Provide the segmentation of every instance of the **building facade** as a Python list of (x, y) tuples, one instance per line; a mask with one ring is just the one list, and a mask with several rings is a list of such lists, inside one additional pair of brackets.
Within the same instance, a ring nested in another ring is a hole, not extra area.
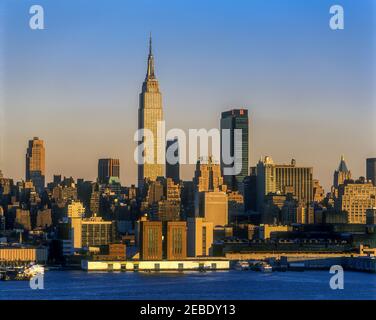
[(335, 209), (337, 213), (343, 213), (347, 215), (347, 223), (356, 224), (366, 224), (366, 215), (367, 209), (375, 208), (376, 204), (376, 188), (371, 182), (359, 181), (355, 182), (349, 181), (343, 184), (339, 185), (338, 192), (338, 196), (335, 201)]
[[(179, 183), (180, 181), (180, 173), (179, 156), (179, 152), (178, 139), (176, 138), (172, 140), (167, 140), (166, 145), (166, 178), (171, 178), (174, 182), (175, 183)], [(171, 163), (171, 161), (176, 161), (176, 163)]]
[(228, 223), (228, 196), (225, 192), (217, 191), (211, 191), (209, 192), (201, 192), (197, 193), (196, 208), (196, 216), (204, 218), (207, 222), (212, 222), (214, 227), (219, 226), (226, 226)]
[(338, 185), (344, 184), (346, 180), (350, 180), (351, 178), (351, 172), (348, 168), (345, 161), (343, 154), (341, 157), (340, 163), (337, 170), (335, 170), (333, 180), (333, 184), (334, 188), (338, 188), (340, 186)]
[(73, 217), (69, 219), (70, 221), (70, 240), (72, 240), (73, 245), (74, 249), (89, 248), (87, 247), (107, 245), (114, 241), (115, 235), (115, 227), (114, 222), (110, 221), (104, 221), (101, 217), (81, 218), (77, 217)]
[(166, 247), (166, 256), (167, 260), (179, 260), (186, 259), (187, 255), (187, 223), (184, 221), (177, 221), (173, 222), (167, 222)]
[(376, 158), (369, 158), (367, 159), (366, 160), (366, 179), (372, 181), (373, 185), (376, 186)]
[(103, 184), (108, 184), (111, 177), (112, 178), (116, 178), (120, 179), (120, 163), (119, 159), (99, 159), (98, 164), (98, 183)]
[(44, 142), (37, 137), (32, 138), (34, 139), (28, 142), (28, 146), (26, 154), (26, 181), (32, 181), (37, 191), (40, 192), (44, 189), (45, 183), (45, 151)]
[(71, 201), (67, 206), (67, 217), (70, 218), (83, 218), (85, 215), (85, 208), (81, 202), (79, 201)]
[(195, 175), (193, 180), (197, 191), (199, 192), (212, 191), (217, 191), (219, 190), (226, 191), (226, 186), (224, 185), (224, 181), (221, 172), (220, 165), (214, 161), (212, 157), (207, 158), (209, 159), (199, 159), (196, 165)]
[[(230, 190), (238, 190), (243, 192), (243, 180), (248, 175), (249, 157), (249, 127), (248, 110), (244, 109), (233, 109), (233, 110), (222, 112), (220, 124), (221, 134), (221, 168), (224, 181)], [(235, 166), (240, 166), (240, 171), (239, 173), (227, 175), (224, 171), (225, 168), (229, 169)], [(224, 153), (235, 159), (235, 163), (229, 164), (224, 161)], [(225, 140), (224, 130), (229, 130), (230, 136), (229, 142)], [(238, 137), (235, 130), (240, 130), (241, 133)], [(239, 144), (239, 147), (236, 145)]]
[(274, 163), (270, 157), (265, 157), (264, 159), (259, 161), (257, 167), (257, 201), (258, 209), (261, 213), (265, 198), (269, 193), (286, 195), (289, 194), (293, 195), (299, 202), (309, 205), (313, 200), (313, 167), (297, 167), (294, 158), (291, 162), (291, 164), (283, 164), (279, 165)]
[(214, 235), (214, 230), (213, 223), (205, 221), (205, 219), (200, 217), (193, 218), (188, 218), (187, 221), (188, 236), (187, 241), (188, 242), (187, 253), (189, 257), (193, 257), (210, 256), (212, 252), (212, 248)]
[[(152, 141), (148, 141), (151, 137), (144, 136), (142, 140), (139, 144), (144, 144), (143, 154), (145, 159), (149, 157), (152, 158), (152, 163), (142, 163), (139, 158), (138, 171), (138, 179), (139, 187), (142, 187), (145, 179), (155, 180), (159, 177), (164, 175), (164, 171), (163, 164), (158, 163), (158, 152), (163, 153), (164, 151), (162, 137), (158, 137), (157, 126), (158, 126), (158, 122), (163, 121), (162, 96), (159, 87), (158, 79), (156, 79), (154, 67), (154, 57), (152, 51), (152, 42), (150, 37), (147, 71), (146, 76), (139, 99), (138, 124), (138, 128), (148, 130), (152, 135)], [(152, 144), (152, 149), (147, 146)]]
[(140, 254), (140, 260), (162, 260), (163, 253), (162, 232), (162, 221), (140, 221), (140, 232), (139, 236)]

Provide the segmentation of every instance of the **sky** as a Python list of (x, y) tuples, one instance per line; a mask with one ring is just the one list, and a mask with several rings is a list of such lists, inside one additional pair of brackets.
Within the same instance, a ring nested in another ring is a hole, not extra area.
[[(24, 178), (27, 141), (37, 136), (45, 141), (47, 182), (56, 174), (96, 180), (98, 158), (106, 157), (120, 158), (123, 185), (137, 183), (137, 167), (133, 159), (135, 144), (132, 139), (137, 126), (138, 99), (146, 71), (148, 36), (152, 32), (156, 72), (163, 98), (163, 106), (167, 128), (196, 129), (219, 128), (220, 112), (235, 108), (248, 108), (250, 117), (250, 165), (254, 166), (261, 156), (270, 155), (276, 163), (289, 163), (293, 157), (298, 165), (314, 167), (314, 178), (318, 178), (328, 192), (342, 153), (354, 177), (365, 175), (365, 158), (376, 157), (375, 40), (375, 18), (376, 6), (372, 0), (319, 0), (252, 0), (117, 0), (3, 0), (0, 7), (0, 168), (5, 176), (20, 179)], [(29, 26), (29, 9), (36, 3), (44, 8), (45, 30), (32, 30)], [(335, 3), (344, 7), (345, 29), (335, 31), (329, 28), (330, 8)], [(190, 180), (193, 175), (192, 165), (181, 169), (183, 179)]]

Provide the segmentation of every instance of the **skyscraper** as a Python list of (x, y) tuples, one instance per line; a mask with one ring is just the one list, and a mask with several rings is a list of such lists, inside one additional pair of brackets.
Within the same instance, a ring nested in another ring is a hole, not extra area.
[(337, 188), (347, 180), (350, 180), (351, 178), (351, 171), (348, 170), (345, 160), (343, 155), (342, 154), (341, 159), (338, 169), (334, 172), (334, 176), (333, 185), (336, 189)]
[(139, 186), (143, 186), (144, 179), (149, 179), (153, 181), (158, 177), (163, 175), (163, 164), (158, 163), (158, 152), (164, 152), (163, 142), (161, 138), (157, 137), (157, 128), (158, 122), (163, 120), (162, 96), (159, 90), (159, 84), (157, 79), (156, 79), (154, 67), (154, 58), (152, 52), (152, 40), (150, 36), (149, 47), (149, 51), (146, 77), (142, 87), (142, 91), (140, 95), (139, 103), (138, 126), (139, 129), (148, 129), (153, 135), (152, 151), (147, 147), (148, 143), (148, 137), (144, 136), (142, 141), (138, 142), (140, 144), (144, 143), (145, 148), (143, 152), (145, 159), (153, 152), (153, 163), (138, 163), (138, 178)]
[(193, 180), (196, 190), (199, 192), (220, 190), (224, 191), (228, 190), (224, 184), (223, 178), (221, 174), (220, 165), (210, 157), (206, 160), (202, 158), (197, 161), (196, 165), (195, 176)]
[(160, 221), (149, 221), (141, 220), (140, 223), (140, 236), (139, 234), (140, 240), (140, 260), (162, 260), (163, 249), (162, 222)]
[(119, 159), (99, 159), (98, 164), (98, 181), (100, 184), (104, 184), (108, 183), (111, 177), (114, 177), (120, 179), (120, 163)]
[(195, 187), (195, 216), (204, 217), (208, 222), (212, 222), (214, 226), (218, 225), (225, 226), (228, 222), (228, 198), (226, 192), (228, 187), (224, 184), (219, 163), (216, 163), (210, 156), (207, 160), (201, 159), (196, 164), (195, 176), (193, 180)]
[(366, 176), (367, 180), (371, 180), (374, 186), (376, 186), (376, 158), (368, 158), (366, 161)]
[(167, 224), (167, 229), (165, 243), (165, 253), (167, 260), (179, 260), (186, 259), (187, 255), (187, 223), (184, 221), (176, 221), (172, 222), (170, 220)]
[(276, 193), (285, 195), (292, 194), (298, 201), (308, 205), (313, 201), (313, 167), (297, 167), (294, 159), (292, 159), (291, 164), (283, 164), (279, 165), (274, 163), (271, 157), (266, 156), (263, 160), (262, 158), (257, 165), (257, 204), (259, 212), (261, 212), (263, 207), (266, 195)]
[(335, 208), (336, 212), (341, 213), (346, 215), (347, 223), (362, 224), (366, 224), (366, 215), (367, 209), (375, 208), (376, 204), (376, 188), (371, 182), (367, 182), (363, 180), (354, 181), (348, 180), (339, 185), (338, 192), (338, 196), (335, 201)]
[(44, 142), (37, 137), (34, 137), (33, 140), (29, 140), (26, 156), (26, 181), (32, 181), (37, 191), (40, 192), (44, 189), (45, 183), (45, 151)]
[(173, 153), (173, 159), (178, 158), (179, 154), (178, 144), (178, 140), (179, 139), (175, 138), (172, 140), (168, 140), (166, 144), (166, 178), (171, 178), (175, 183), (179, 183), (180, 179), (180, 175), (179, 162), (178, 160), (177, 163), (170, 163), (169, 160), (169, 153)]
[[(248, 110), (244, 109), (233, 109), (233, 110), (222, 112), (220, 124), (221, 132), (221, 168), (224, 180), (230, 190), (238, 190), (243, 192), (243, 180), (248, 174), (248, 167), (249, 159), (248, 161), (249, 143), (249, 129)], [(233, 167), (235, 165), (225, 163), (223, 156), (223, 152), (227, 152), (228, 155), (240, 160), (241, 169), (239, 174), (233, 175), (226, 175), (223, 168)], [(229, 150), (226, 150), (225, 142), (223, 134), (224, 129), (230, 130)], [(236, 150), (236, 137), (235, 130), (241, 130), (241, 150)]]
[(228, 196), (225, 192), (217, 191), (213, 191), (209, 192), (200, 192), (197, 194), (196, 217), (204, 217), (205, 221), (212, 222), (214, 227), (219, 226), (226, 226), (228, 223)]
[(200, 217), (196, 217), (192, 218), (187, 218), (187, 254), (189, 257), (208, 256), (212, 253), (213, 235), (213, 229), (214, 227), (212, 222), (207, 222), (204, 218)]

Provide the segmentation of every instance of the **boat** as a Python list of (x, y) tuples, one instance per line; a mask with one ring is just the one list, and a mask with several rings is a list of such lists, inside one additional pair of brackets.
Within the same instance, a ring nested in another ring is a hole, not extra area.
[(243, 271), (248, 270), (250, 269), (250, 265), (248, 261), (239, 261), (235, 264), (234, 269), (236, 270)]
[(262, 263), (264, 264), (261, 264), (260, 269), (261, 272), (268, 273), (273, 271), (273, 270), (272, 266), (266, 263)]
[(206, 272), (211, 270), (209, 266), (199, 266), (197, 270), (200, 272)]
[(44, 274), (44, 267), (42, 265), (36, 264), (30, 264), (30, 265), (26, 267), (23, 271), (25, 275), (31, 278), (39, 274)]
[(0, 280), (6, 281), (13, 280), (29, 280), (36, 276), (40, 274), (44, 274), (44, 267), (40, 265), (36, 264), (29, 264), (31, 265), (20, 267), (9, 267), (2, 271)]

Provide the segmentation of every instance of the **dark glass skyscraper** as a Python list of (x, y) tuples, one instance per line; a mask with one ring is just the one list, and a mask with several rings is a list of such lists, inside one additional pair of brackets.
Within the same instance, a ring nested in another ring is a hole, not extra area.
[[(174, 182), (175, 183), (179, 183), (180, 179), (180, 175), (179, 162), (178, 160), (177, 163), (169, 163), (168, 151), (171, 146), (171, 151), (175, 151), (173, 153), (173, 157), (176, 158), (180, 155), (179, 154), (178, 139), (176, 138), (172, 140), (167, 140), (166, 145), (166, 178), (171, 178)], [(172, 145), (176, 144), (176, 146)]]
[(367, 180), (371, 180), (374, 186), (376, 186), (376, 158), (370, 158), (366, 159), (366, 176)]
[[(249, 127), (248, 110), (244, 109), (234, 109), (222, 113), (220, 125), (221, 129), (221, 168), (224, 180), (229, 189), (243, 191), (243, 180), (248, 175), (249, 155)], [(226, 175), (223, 169), (234, 166), (234, 164), (226, 164), (223, 157), (223, 151), (226, 151), (231, 157), (235, 157), (241, 160), (241, 168), (240, 173), (233, 175)], [(223, 150), (225, 147), (223, 129), (230, 129), (230, 134), (229, 149), (231, 150)], [(236, 150), (236, 141), (235, 130), (240, 128), (241, 132), (241, 152)]]
[(119, 159), (99, 159), (98, 164), (98, 181), (100, 184), (104, 184), (108, 183), (111, 177), (115, 177), (120, 179), (120, 163)]

